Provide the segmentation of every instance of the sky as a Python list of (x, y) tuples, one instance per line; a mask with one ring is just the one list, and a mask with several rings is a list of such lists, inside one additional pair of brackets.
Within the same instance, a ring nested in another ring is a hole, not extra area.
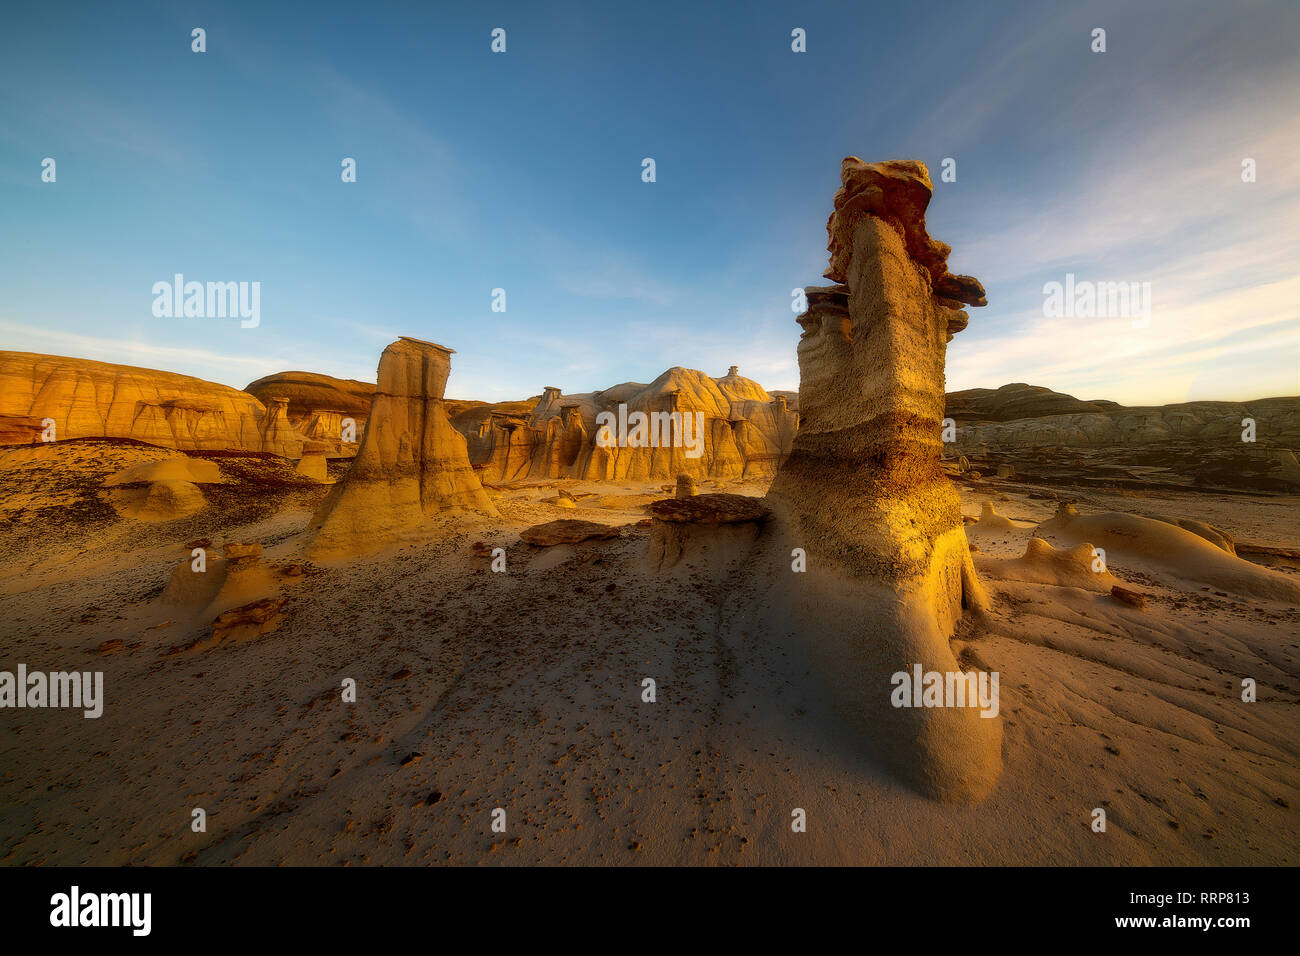
[[(827, 220), (843, 157), (924, 160), (935, 181), (928, 231), (953, 246), (950, 269), (982, 279), (990, 302), (948, 346), (948, 390), (1028, 382), (1087, 398), (1142, 404), (1300, 395), (1300, 3), (1204, 0), (1087, 2), (764, 3), (477, 3), (453, 4), (107, 3), (14, 5), (0, 30), (0, 347), (165, 369), (240, 387), (273, 371), (302, 370), (373, 381), (380, 351), (401, 334), (456, 349), (447, 396), (494, 401), (527, 397), (552, 384), (571, 394), (654, 377), (675, 364), (722, 376), (732, 364), (770, 389), (798, 388), (792, 289), (825, 282)], [(260, 282), (260, 323), (251, 329), (228, 317), (155, 317), (153, 286), (180, 273), (190, 282)], [(1148, 319), (1045, 315), (1044, 286), (1075, 281), (1151, 283)], [(356, 182), (342, 181), (343, 158), (356, 160)], [(206, 52), (193, 52), (192, 29), (205, 30)], [(491, 51), (495, 28), (505, 30), (505, 53)], [(807, 52), (792, 51), (794, 29), (805, 31)], [(42, 182), (44, 159), (55, 159), (55, 182)], [(643, 182), (644, 158), (655, 159), (655, 182)], [(505, 312), (493, 311), (493, 289), (505, 289)], [(954, 160), (955, 181), (940, 180), (944, 159)], [(1106, 52), (1093, 52), (1096, 28), (1105, 29)]]

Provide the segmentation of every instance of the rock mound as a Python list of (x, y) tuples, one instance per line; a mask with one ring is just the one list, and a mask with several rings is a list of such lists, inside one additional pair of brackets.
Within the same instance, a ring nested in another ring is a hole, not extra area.
[(666, 522), (705, 525), (717, 525), (751, 521), (764, 521), (771, 517), (771, 509), (765, 505), (761, 499), (737, 494), (713, 493), (682, 498), (664, 499), (650, 504), (650, 511), (654, 519)]
[(995, 389), (977, 388), (947, 393), (945, 414), (959, 422), (1001, 422), (1066, 414), (1093, 414), (1105, 412), (1105, 406), (1092, 402), (1082, 401), (1070, 395), (1056, 392), (1048, 388), (1013, 382)]
[(1073, 504), (1062, 503), (1053, 517), (1039, 525), (1036, 535), (1058, 538), (1069, 543), (1088, 542), (1106, 551), (1108, 562), (1117, 559), (1164, 571), (1177, 578), (1210, 585), (1237, 594), (1288, 602), (1300, 602), (1300, 584), (1281, 573), (1263, 568), (1236, 556), (1203, 535), (1163, 520), (1116, 512), (1081, 515)]

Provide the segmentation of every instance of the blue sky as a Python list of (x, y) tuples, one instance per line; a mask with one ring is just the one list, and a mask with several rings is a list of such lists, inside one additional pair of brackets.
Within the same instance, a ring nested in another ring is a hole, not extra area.
[[(951, 268), (983, 279), (990, 303), (949, 346), (948, 388), (993, 387), (1015, 380), (1132, 404), (1300, 393), (1300, 3), (1122, 2), (1091, 3), (410, 4), (25, 4), (6, 12), (0, 43), (0, 348), (63, 354), (183, 372), (240, 387), (273, 370), (302, 369), (371, 380), (380, 350), (401, 333), (457, 349), (448, 396), (496, 400), (537, 394), (545, 384), (581, 392), (687, 365), (720, 376), (732, 364), (770, 388), (798, 388), (791, 289), (824, 281), (826, 223), (842, 157), (923, 159), (937, 181), (929, 231), (954, 247)], [(179, 272), (194, 281), (260, 281), (261, 325), (249, 330), (226, 318), (154, 318), (152, 285)], [(1045, 318), (1042, 285), (1070, 273), (1087, 280), (1152, 282), (1152, 320)], [(357, 183), (340, 182), (341, 158), (357, 159)], [(191, 28), (207, 30), (207, 53), (191, 53)], [(938, 182), (943, 158), (957, 160), (957, 182)], [(507, 52), (490, 52), (492, 28), (506, 29)], [(57, 182), (41, 183), (42, 158), (57, 160)], [(793, 28), (807, 30), (807, 53), (790, 51)], [(1107, 52), (1090, 52), (1093, 28), (1106, 29)], [(641, 182), (642, 158), (656, 159), (657, 182)], [(491, 312), (492, 289), (506, 289), (507, 312)], [(1240, 181), (1244, 157), (1256, 160), (1257, 182)]]

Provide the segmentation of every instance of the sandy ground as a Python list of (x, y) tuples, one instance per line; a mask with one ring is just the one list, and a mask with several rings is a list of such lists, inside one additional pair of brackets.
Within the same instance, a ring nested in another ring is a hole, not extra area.
[[(960, 660), (1000, 672), (1004, 771), (994, 795), (979, 806), (948, 806), (922, 797), (870, 762), (827, 711), (799, 651), (736, 633), (717, 587), (700, 574), (659, 576), (646, 567), (645, 504), (664, 495), (658, 486), (564, 483), (493, 490), (503, 520), (431, 519), (422, 542), (277, 582), (288, 602), (282, 627), (249, 643), (169, 655), (212, 623), (160, 600), (166, 581), (194, 538), (262, 542), (271, 566), (298, 561), (308, 516), (325, 489), (297, 484), (276, 460), (215, 457), (228, 482), (201, 486), (211, 506), (174, 522), (119, 519), (102, 479), (131, 465), (177, 455), (145, 446), (70, 441), (28, 453), (0, 452), (0, 669), (103, 670), (108, 701), (99, 720), (56, 709), (0, 711), (0, 863), (93, 864), (1294, 864), (1299, 861), (1300, 613), (1294, 606), (1236, 596), (1113, 561), (1112, 574), (1149, 595), (1143, 610), (1082, 589), (985, 580), (994, 610), (959, 633)], [(987, 480), (960, 486), (968, 516), (992, 499), (1014, 528), (966, 530), (983, 557), (1019, 557), (1035, 524), (1055, 512), (1053, 495), (1078, 501), (1080, 512), (1115, 510), (1196, 517), (1260, 545), (1300, 547), (1300, 501), (1292, 497), (1072, 489)], [(519, 542), (522, 528), (563, 516), (627, 526), (617, 540), (540, 549)], [(474, 543), (506, 548), (507, 571), (494, 574)], [(1259, 702), (1240, 701), (1240, 677), (1258, 680)], [(550, 502), (560, 485), (579, 498), (576, 509)], [(763, 483), (701, 489), (763, 494)], [(356, 704), (340, 700), (345, 677), (358, 683)], [(1090, 829), (1095, 807), (1107, 809), (1107, 832)], [(207, 811), (207, 832), (191, 831), (193, 808)], [(656, 703), (641, 701), (643, 678), (657, 681)], [(745, 601), (766, 584), (752, 581), (728, 599)], [(793, 809), (806, 811), (807, 832), (791, 832)], [(505, 809), (506, 832), (491, 831), (493, 809)], [(95, 650), (114, 638), (124, 643), (114, 654)]]

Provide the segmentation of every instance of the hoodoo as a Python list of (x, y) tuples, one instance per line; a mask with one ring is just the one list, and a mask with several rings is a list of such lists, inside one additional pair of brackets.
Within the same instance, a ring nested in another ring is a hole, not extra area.
[(968, 323), (963, 306), (987, 304), (979, 281), (947, 272), (948, 246), (927, 236), (924, 216), (933, 190), (926, 166), (910, 160), (869, 164), (851, 156), (842, 162), (842, 181), (828, 223), (830, 265), (825, 274), (835, 285), (809, 287), (798, 348), (801, 424), (790, 454), (777, 472), (767, 498), (791, 546), (806, 549), (809, 573), (790, 575), (789, 588), (774, 589), (772, 601), (785, 605), (787, 629), (802, 638), (838, 709), (877, 754), (926, 793), (949, 801), (981, 800), (992, 788), (1000, 771), (1000, 723), (969, 708), (898, 709), (890, 706), (891, 675), (921, 665), (925, 671), (961, 672), (949, 642), (965, 610), (980, 608), (985, 601), (972, 565), (957, 494), (940, 467), (946, 343)]
[(344, 557), (381, 547), (415, 531), (427, 516), (446, 512), (474, 512), (495, 518), (498, 513), (469, 464), (465, 438), (451, 425), (444, 405), (444, 392), (450, 369), (450, 348), (404, 336), (385, 349), (379, 362), (377, 384), (359, 450), (344, 478), (335, 486), (312, 518), (313, 535), (307, 554), (319, 558)]

